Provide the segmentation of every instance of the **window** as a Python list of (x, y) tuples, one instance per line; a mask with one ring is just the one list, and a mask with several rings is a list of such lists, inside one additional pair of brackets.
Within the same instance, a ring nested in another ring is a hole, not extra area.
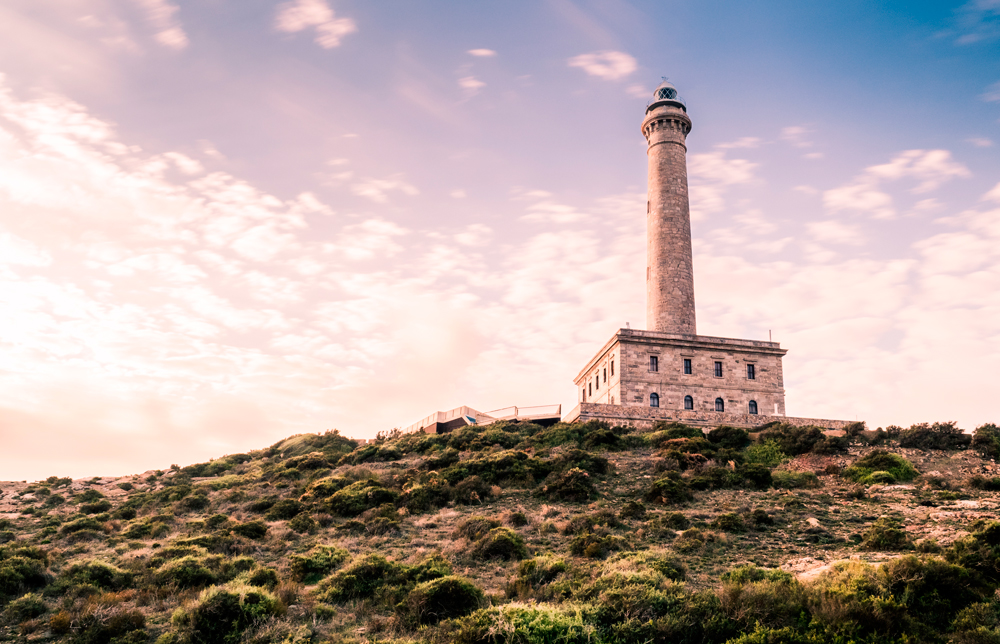
[(610, 399), (610, 404), (613, 405), (615, 404), (615, 400), (614, 396), (611, 396)]
[(692, 360), (686, 357), (683, 361), (683, 373), (686, 375), (692, 375)]
[(723, 376), (722, 363), (721, 361), (714, 361), (714, 373), (715, 377), (721, 378)]
[(724, 412), (724, 402), (722, 398), (720, 397), (721, 398), (716, 398), (715, 403), (715, 410), (718, 412)]
[(594, 385), (595, 390), (599, 390), (600, 382), (600, 374), (598, 373), (596, 374), (595, 375), (594, 381), (595, 387)]
[(654, 372), (658, 372), (658, 356), (649, 356), (649, 371)]
[(684, 409), (689, 410), (694, 410), (694, 404), (693, 397), (687, 394), (684, 398)]
[(659, 397), (657, 393), (651, 393), (650, 396), (650, 407), (659, 407)]
[(607, 370), (606, 367), (603, 371), (603, 376), (605, 384), (607, 381)]
[(747, 364), (747, 379), (751, 380), (755, 380), (756, 371), (754, 364)]
[(610, 364), (611, 375), (614, 376), (614, 357), (612, 354)]
[(586, 387), (582, 387), (581, 390), (581, 400), (582, 402), (586, 402), (587, 398), (587, 391)]
[(588, 383), (588, 396), (592, 396), (592, 392), (591, 383)]
[(758, 413), (758, 409), (757, 402), (753, 400), (752, 400), (750, 401), (749, 402), (749, 414), (752, 415), (757, 415)]

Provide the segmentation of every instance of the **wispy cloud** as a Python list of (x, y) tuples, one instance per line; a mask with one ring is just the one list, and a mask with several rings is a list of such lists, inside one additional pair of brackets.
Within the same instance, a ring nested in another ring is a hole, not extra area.
[(921, 194), (932, 191), (951, 179), (971, 176), (970, 171), (962, 164), (954, 160), (948, 150), (909, 150), (900, 153), (887, 163), (869, 167), (849, 184), (825, 191), (823, 197), (824, 205), (828, 212), (853, 211), (871, 214), (875, 219), (890, 219), (897, 215), (892, 197), (881, 187), (884, 182), (909, 178), (917, 181), (911, 192)]
[(472, 49), (467, 51), (467, 53), (473, 56), (478, 57), (493, 57), (497, 55), (496, 51), (489, 49), (479, 48), (481, 49)]
[(976, 147), (985, 148), (994, 146), (994, 142), (990, 139), (983, 137), (973, 137), (966, 139), (966, 141)]
[(145, 11), (147, 19), (156, 31), (155, 38), (159, 44), (174, 49), (184, 49), (189, 43), (187, 36), (176, 16), (179, 11), (178, 7), (167, 0), (132, 0)]
[(981, 42), (989, 42), (1000, 38), (1000, 2), (996, 0), (971, 0), (961, 7), (958, 11), (957, 25), (959, 34), (955, 42), (960, 45), (970, 45)]
[(616, 51), (600, 51), (592, 53), (582, 54), (569, 59), (567, 64), (571, 67), (583, 69), (587, 74), (606, 80), (617, 80), (627, 77), (637, 69), (637, 61), (627, 53)]
[(758, 164), (745, 159), (728, 159), (724, 150), (709, 153), (695, 154), (690, 157), (688, 163), (690, 182), (691, 217), (695, 220), (704, 218), (707, 214), (722, 211), (725, 206), (725, 195), (731, 186), (748, 183), (754, 179), (754, 174)]
[(460, 88), (470, 93), (475, 93), (482, 88), (486, 86), (485, 82), (479, 80), (472, 76), (460, 78), (458, 82)]
[(1000, 102), (1000, 82), (997, 82), (988, 87), (986, 91), (981, 95), (981, 99), (987, 102)]
[(398, 177), (392, 177), (385, 179), (379, 179), (371, 178), (365, 179), (356, 184), (352, 187), (352, 191), (357, 195), (368, 198), (377, 203), (386, 203), (389, 199), (389, 193), (394, 192), (399, 192), (411, 196), (419, 194), (419, 190), (414, 186)]
[(325, 49), (333, 48), (340, 45), (343, 37), (357, 31), (356, 23), (351, 18), (336, 18), (334, 12), (324, 0), (295, 0), (279, 5), (275, 25), (279, 31), (294, 33), (314, 26), (316, 31), (315, 42)]

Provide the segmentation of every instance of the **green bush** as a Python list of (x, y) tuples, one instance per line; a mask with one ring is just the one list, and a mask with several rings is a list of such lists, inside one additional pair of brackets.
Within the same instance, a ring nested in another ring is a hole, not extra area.
[(451, 573), (450, 566), (442, 558), (432, 556), (413, 566), (391, 561), (377, 554), (372, 554), (355, 560), (322, 583), (318, 598), (322, 601), (329, 603), (342, 603), (350, 600), (371, 598), (379, 594), (397, 595), (415, 584), (447, 576)]
[(557, 596), (562, 597), (569, 594), (561, 589), (553, 589), (549, 586), (564, 573), (569, 569), (563, 560), (548, 555), (520, 561), (515, 574), (507, 583), (505, 591), (508, 598), (513, 598), (547, 600)]
[(91, 517), (83, 517), (63, 524), (59, 530), (60, 534), (67, 535), (84, 531), (99, 531), (103, 529), (103, 523), (95, 518)]
[(716, 529), (726, 532), (744, 532), (746, 529), (746, 525), (743, 519), (739, 514), (733, 513), (725, 513), (718, 516), (712, 521), (711, 526)]
[(902, 527), (898, 520), (883, 517), (874, 522), (864, 533), (861, 546), (869, 550), (892, 551), (909, 550), (913, 549), (913, 543)]
[(668, 473), (668, 475), (655, 481), (645, 495), (645, 500), (656, 503), (672, 505), (685, 503), (689, 501), (693, 500), (693, 496), (687, 484), (675, 473)]
[(644, 519), (647, 513), (645, 507), (641, 502), (634, 500), (628, 500), (619, 513), (619, 517), (622, 519)]
[(304, 507), (302, 503), (293, 499), (284, 499), (277, 502), (270, 507), (265, 514), (265, 518), (272, 521), (283, 520), (290, 520), (303, 511)]
[(11, 551), (0, 551), (0, 603), (8, 598), (18, 596), (28, 591), (37, 589), (45, 585), (47, 581), (45, 572), (46, 559), (43, 553), (41, 557), (35, 556), (36, 553), (26, 549), (20, 549), (11, 554), (7, 554)]
[(397, 611), (405, 621), (415, 624), (434, 624), (440, 621), (465, 615), (479, 608), (484, 600), (483, 592), (471, 582), (456, 576), (446, 576), (417, 585), (407, 594), (406, 599), (397, 606)]
[(48, 608), (40, 596), (36, 594), (29, 593), (9, 603), (6, 608), (0, 616), (1, 621), (10, 624), (19, 624), (25, 621), (37, 618), (46, 613)]
[(504, 560), (520, 560), (528, 557), (528, 552), (523, 540), (519, 534), (507, 527), (497, 527), (475, 542), (471, 554), (478, 559), (487, 560), (499, 559)]
[(707, 438), (710, 442), (720, 448), (736, 450), (742, 450), (750, 444), (750, 440), (749, 433), (743, 429), (724, 425), (715, 428), (707, 434)]
[(273, 590), (279, 583), (279, 579), (276, 569), (265, 567), (260, 567), (246, 575), (246, 583), (252, 586), (257, 586)]
[(1000, 491), (1000, 477), (996, 477), (988, 478), (981, 475), (974, 475), (967, 481), (967, 485), (972, 488), (987, 491)]
[(820, 452), (826, 451), (823, 444), (826, 438), (821, 428), (813, 426), (807, 426), (799, 427), (781, 423), (760, 432), (758, 438), (760, 442), (774, 441), (783, 453), (792, 456), (803, 454), (815, 451)]
[(156, 572), (155, 577), (156, 583), (160, 585), (173, 585), (180, 588), (194, 588), (207, 586), (215, 583), (217, 579), (216, 573), (209, 569), (200, 557), (186, 556), (167, 563)]
[(259, 540), (265, 536), (268, 530), (268, 526), (264, 523), (260, 521), (250, 521), (243, 523), (235, 524), (229, 529), (236, 534), (251, 539)]
[(288, 523), (288, 527), (297, 533), (302, 534), (315, 532), (319, 526), (317, 522), (307, 513), (303, 512), (292, 518)]
[(923, 423), (912, 425), (909, 429), (901, 431), (898, 437), (900, 447), (908, 448), (949, 450), (966, 449), (972, 441), (972, 436), (963, 432), (955, 422), (937, 422), (932, 424)]
[(566, 603), (558, 605), (528, 605), (515, 603), (475, 611), (467, 616), (448, 621), (441, 630), (444, 640), (456, 644), (506, 644), (510, 643), (525, 644), (594, 644), (593, 627), (583, 621), (590, 608)]
[(452, 539), (465, 538), (471, 541), (477, 540), (485, 536), (493, 529), (501, 526), (501, 522), (496, 520), (477, 515), (473, 515), (459, 521), (452, 533)]
[(76, 644), (142, 644), (148, 640), (148, 635), (145, 629), (146, 623), (145, 615), (138, 610), (117, 605), (106, 608), (94, 608), (85, 610), (77, 619), (75, 625), (75, 631), (72, 641)]
[(233, 644), (240, 641), (244, 632), (254, 625), (283, 613), (284, 609), (279, 600), (262, 588), (234, 583), (222, 586), (214, 586), (203, 591), (193, 605), (175, 612), (172, 619), (173, 624), (181, 636), (181, 641), (193, 644)]
[(326, 502), (327, 509), (336, 514), (347, 517), (356, 516), (369, 509), (388, 503), (396, 503), (397, 493), (387, 489), (374, 480), (362, 480), (351, 484), (333, 494)]
[(558, 500), (574, 502), (583, 502), (595, 497), (597, 493), (591, 475), (577, 466), (565, 471), (551, 473), (537, 492), (550, 500)]
[(1000, 427), (992, 423), (987, 423), (976, 428), (971, 443), (972, 447), (980, 453), (985, 458), (1000, 460)]
[(781, 489), (817, 488), (821, 486), (819, 479), (813, 472), (795, 472), (784, 470), (776, 470), (771, 473), (773, 487)]
[(783, 451), (779, 442), (775, 440), (763, 440), (755, 443), (746, 449), (745, 456), (747, 463), (759, 465), (768, 468), (776, 467), (788, 459), (787, 454)]
[(318, 545), (305, 555), (291, 555), (290, 560), (290, 568), (293, 579), (308, 584), (315, 583), (345, 562), (349, 557), (349, 553), (345, 550), (330, 545)]
[(594, 559), (600, 559), (606, 557), (612, 552), (624, 550), (629, 546), (625, 538), (600, 532), (585, 532), (574, 537), (570, 543), (570, 551), (572, 555)]
[(120, 569), (110, 564), (99, 561), (85, 561), (72, 564), (62, 571), (58, 579), (66, 585), (71, 584), (85, 584), (109, 591), (117, 591), (131, 587), (134, 579), (134, 574)]
[(473, 475), (454, 484), (452, 491), (452, 495), (455, 501), (459, 503), (468, 505), (479, 504), (488, 499), (491, 495), (491, 486), (480, 477), (476, 475)]
[(842, 476), (850, 480), (864, 484), (874, 483), (870, 477), (876, 472), (887, 472), (893, 477), (893, 481), (909, 481), (916, 477), (919, 473), (910, 462), (901, 456), (882, 450), (876, 450), (860, 459), (842, 472)]
[(109, 511), (112, 507), (111, 502), (106, 499), (101, 499), (91, 503), (84, 503), (79, 506), (80, 512), (84, 514), (97, 514)]

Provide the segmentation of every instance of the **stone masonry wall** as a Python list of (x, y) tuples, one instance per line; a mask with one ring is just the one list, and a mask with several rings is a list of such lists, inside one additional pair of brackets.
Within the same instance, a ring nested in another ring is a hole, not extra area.
[(601, 420), (614, 425), (632, 426), (638, 429), (651, 429), (656, 421), (679, 422), (698, 427), (716, 427), (720, 425), (727, 425), (751, 429), (770, 422), (778, 421), (795, 426), (805, 426), (812, 425), (827, 429), (842, 429), (852, 421), (792, 417), (754, 416), (746, 414), (657, 409), (646, 407), (581, 403), (562, 419), (566, 422), (586, 422), (592, 420)]

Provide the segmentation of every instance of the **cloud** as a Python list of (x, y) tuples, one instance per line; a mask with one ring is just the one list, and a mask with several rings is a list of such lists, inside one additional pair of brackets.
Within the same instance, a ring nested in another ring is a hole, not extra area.
[(725, 194), (733, 185), (750, 183), (759, 164), (743, 159), (728, 159), (725, 150), (691, 155), (688, 162), (688, 173), (690, 180), (691, 215), (693, 220), (699, 219), (710, 213), (722, 211), (725, 207)]
[(480, 81), (474, 77), (470, 76), (459, 79), (458, 83), (461, 88), (470, 92), (473, 93), (486, 86), (486, 83)]
[(804, 126), (789, 126), (782, 129), (780, 138), (795, 147), (804, 148), (812, 147), (813, 143), (807, 139), (806, 135), (813, 131)]
[(472, 49), (467, 51), (467, 53), (473, 56), (478, 57), (494, 57), (498, 54), (496, 51), (489, 49), (482, 49)]
[(714, 146), (718, 149), (726, 150), (727, 149), (732, 149), (755, 148), (759, 146), (762, 141), (756, 137), (742, 137), (734, 142), (721, 143)]
[(144, 10), (148, 21), (156, 31), (155, 40), (163, 46), (178, 50), (186, 48), (189, 43), (188, 38), (175, 14), (179, 13), (179, 8), (167, 0), (132, 0)]
[(376, 179), (372, 178), (366, 179), (356, 184), (352, 188), (354, 194), (368, 198), (377, 203), (385, 203), (388, 201), (390, 192), (401, 192), (406, 195), (413, 196), (419, 194), (419, 190), (414, 186), (397, 177), (383, 179)]
[(837, 244), (856, 245), (862, 245), (866, 239), (858, 227), (835, 220), (824, 221), (808, 223), (806, 227), (811, 237), (819, 241)]
[(314, 26), (316, 30), (315, 42), (322, 47), (327, 49), (339, 46), (343, 37), (357, 31), (356, 23), (351, 18), (336, 18), (334, 12), (324, 0), (296, 0), (279, 5), (275, 23), (276, 29), (283, 32), (295, 33)]
[(996, 40), (1000, 35), (1000, 3), (996, 0), (971, 0), (961, 7), (958, 12), (957, 28), (960, 33), (955, 42), (959, 45), (968, 45)]
[(995, 144), (993, 141), (987, 138), (983, 137), (970, 137), (972, 138), (966, 139), (966, 141), (976, 147), (984, 148), (991, 147)]
[(981, 100), (988, 102), (1000, 102), (1000, 81), (990, 86), (981, 96)]
[(601, 51), (576, 56), (568, 60), (568, 66), (583, 69), (587, 74), (606, 80), (618, 80), (632, 74), (637, 68), (637, 61), (631, 56), (623, 52), (613, 51)]
[(951, 179), (971, 176), (970, 171), (962, 164), (952, 159), (950, 151), (945, 150), (908, 150), (898, 154), (886, 164), (871, 166), (847, 185), (825, 191), (823, 197), (824, 205), (828, 212), (853, 211), (868, 213), (877, 219), (889, 219), (897, 216), (892, 197), (880, 187), (885, 182), (908, 178), (915, 179), (918, 183), (911, 191), (916, 194), (923, 194), (934, 190)]

